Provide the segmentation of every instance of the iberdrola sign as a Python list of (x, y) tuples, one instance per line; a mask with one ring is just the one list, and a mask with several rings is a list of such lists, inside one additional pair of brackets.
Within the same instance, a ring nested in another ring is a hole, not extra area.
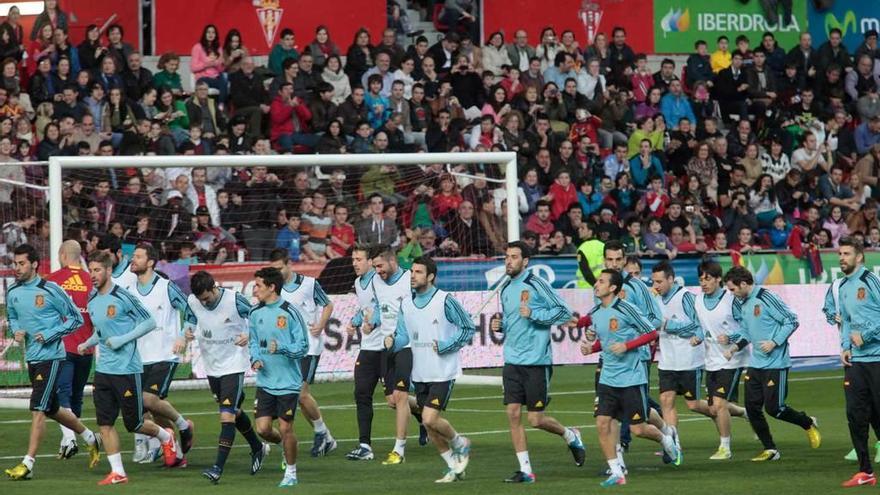
[(766, 20), (759, 1), (745, 3), (728, 1), (722, 2), (704, 1), (696, 2), (685, 0), (654, 0), (654, 24), (655, 52), (660, 53), (691, 53), (694, 49), (694, 43), (699, 40), (704, 40), (709, 44), (710, 52), (714, 51), (716, 41), (719, 36), (726, 35), (730, 40), (731, 50), (735, 48), (734, 41), (737, 36), (743, 34), (749, 37), (751, 46), (757, 46), (764, 32), (773, 32), (782, 47), (790, 47), (796, 44), (801, 31), (807, 29), (806, 0), (794, 0), (791, 22), (787, 25), (771, 25)]

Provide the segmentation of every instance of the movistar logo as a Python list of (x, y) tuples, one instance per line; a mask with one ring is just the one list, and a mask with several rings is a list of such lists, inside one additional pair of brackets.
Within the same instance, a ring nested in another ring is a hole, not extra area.
[(683, 32), (688, 31), (691, 22), (689, 9), (685, 8), (683, 11), (679, 8), (670, 7), (669, 12), (661, 19), (660, 24), (661, 28), (665, 34), (671, 32)]
[(826, 35), (830, 32), (830, 30), (836, 28), (841, 30), (843, 37), (850, 35), (861, 35), (872, 30), (880, 30), (880, 18), (876, 17), (864, 17), (859, 19), (853, 10), (849, 10), (844, 13), (842, 22), (834, 13), (826, 13), (824, 26)]

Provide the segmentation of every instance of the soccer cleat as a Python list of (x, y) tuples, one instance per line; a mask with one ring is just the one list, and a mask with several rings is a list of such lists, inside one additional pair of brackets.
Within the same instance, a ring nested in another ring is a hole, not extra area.
[(856, 487), (866, 485), (875, 486), (877, 482), (875, 475), (872, 473), (859, 472), (854, 475), (848, 480), (842, 483), (841, 487)]
[(418, 442), (420, 446), (424, 446), (428, 444), (430, 440), (428, 434), (426, 427), (420, 423), (419, 426), (419, 435)]
[(458, 481), (462, 479), (459, 475), (455, 473), (455, 470), (450, 468), (444, 472), (444, 476), (439, 479), (435, 480), (435, 483), (450, 483)]
[(620, 485), (625, 485), (626, 481), (625, 476), (610, 475), (607, 479), (600, 483), (600, 486), (604, 488), (608, 488)]
[(152, 449), (148, 448), (146, 453), (140, 462), (142, 464), (150, 464), (154, 462), (163, 457), (163, 451), (161, 447)]
[(75, 439), (65, 444), (60, 446), (58, 457), (60, 459), (70, 459), (79, 452), (78, 445)]
[(92, 469), (97, 466), (100, 460), (100, 450), (102, 447), (102, 438), (99, 434), (95, 434), (95, 443), (87, 446), (89, 455), (89, 468)]
[(374, 455), (372, 450), (368, 448), (359, 445), (347, 454), (346, 457), (348, 460), (359, 461), (366, 461), (374, 459)]
[(293, 475), (285, 474), (282, 480), (278, 485), (279, 488), (290, 487), (297, 486), (298, 482), (297, 478)]
[(180, 439), (179, 446), (182, 450), (183, 454), (187, 454), (192, 447), (194, 443), (194, 423), (190, 420), (186, 420), (188, 428), (184, 430), (180, 430)]
[(100, 487), (101, 486), (120, 484), (127, 484), (128, 480), (127, 476), (121, 475), (115, 472), (111, 472), (102, 480), (97, 483)]
[(132, 458), (132, 462), (137, 463), (145, 463), (148, 455), (148, 444), (147, 440), (140, 437), (138, 437), (135, 442), (134, 452)]
[(401, 455), (394, 451), (391, 451), (386, 458), (382, 463), (384, 465), (397, 465), (401, 464), (405, 462), (405, 457)]
[(174, 432), (170, 428), (166, 428), (166, 431), (170, 434), (170, 439), (166, 442), (162, 443), (162, 450), (164, 459), (164, 463), (166, 467), (172, 467), (176, 464), (177, 460), (176, 452), (177, 450), (177, 445), (176, 445)]
[(251, 468), (251, 475), (254, 475), (261, 470), (265, 459), (268, 455), (270, 451), (270, 445), (264, 442), (260, 450), (256, 452), (251, 451), (251, 457), (252, 461)]
[(662, 459), (665, 464), (671, 464), (675, 466), (680, 466), (682, 462), (683, 458), (682, 451), (678, 447), (674, 441), (672, 440), (669, 451), (665, 446), (662, 455)]
[(314, 438), (313, 442), (313, 446), (310, 452), (312, 457), (319, 457), (324, 449), (324, 445), (327, 440), (328, 435), (327, 432), (316, 432)]
[(708, 459), (713, 460), (728, 460), (732, 458), (732, 454), (729, 448), (721, 446), (719, 446), (718, 450)]
[(222, 475), (222, 470), (218, 465), (214, 465), (202, 471), (202, 476), (209, 480), (213, 484), (218, 484)]
[(325, 441), (322, 451), (319, 454), (319, 456), (327, 456), (338, 448), (338, 444), (336, 440), (331, 437), (328, 441)]
[(170, 469), (177, 468), (185, 468), (188, 466), (188, 462), (185, 456), (184, 457), (176, 458), (173, 464), (169, 466), (167, 465), (163, 467), (165, 467)]
[(471, 441), (466, 437), (461, 436), (462, 444), (461, 448), (453, 449), (453, 455), (455, 460), (455, 464), (453, 470), (457, 476), (463, 475), (469, 463), (469, 456), (471, 448)]
[(821, 435), (818, 429), (818, 424), (815, 417), (811, 419), (813, 419), (813, 423), (810, 428), (806, 430), (806, 432), (811, 448), (816, 449), (820, 447), (821, 443)]
[(845, 455), (844, 459), (848, 461), (858, 461), (858, 459), (857, 454), (855, 449), (852, 449), (849, 453)]
[(20, 463), (12, 468), (5, 470), (5, 474), (12, 480), (28, 480), (32, 479), (33, 475), (32, 470), (27, 467), (24, 463)]
[(506, 483), (529, 483), (527, 484), (535, 483), (536, 477), (534, 473), (525, 473), (521, 471), (516, 471), (508, 478), (503, 481)]
[[(608, 477), (612, 476), (611, 469), (612, 468), (608, 467), (607, 468), (599, 472), (598, 475), (600, 477)], [(622, 471), (624, 475), (624, 477), (628, 475), (628, 470), (626, 466), (622, 466)]]
[(765, 449), (755, 457), (750, 460), (754, 462), (775, 461), (780, 459), (781, 455), (779, 451), (775, 449)]
[(585, 459), (586, 450), (581, 437), (580, 431), (574, 428), (569, 428), (569, 430), (573, 432), (576, 438), (573, 442), (569, 443), (568, 446), (574, 458), (576, 466), (580, 467), (584, 465)]

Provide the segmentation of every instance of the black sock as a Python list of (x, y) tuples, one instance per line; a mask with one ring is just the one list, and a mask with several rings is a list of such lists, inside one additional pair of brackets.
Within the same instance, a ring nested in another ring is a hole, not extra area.
[(422, 425), (423, 421), (421, 411), (411, 411), (412, 416), (416, 419), (419, 424)]
[(221, 425), (221, 429), (219, 439), (217, 457), (215, 464), (222, 470), (225, 464), (233, 444), (235, 436), (235, 423), (222, 422)]
[(252, 452), (256, 452), (262, 449), (262, 443), (257, 436), (253, 429), (249, 418), (245, 412), (241, 411), (236, 417), (235, 424), (235, 428), (242, 434), (249, 444)]

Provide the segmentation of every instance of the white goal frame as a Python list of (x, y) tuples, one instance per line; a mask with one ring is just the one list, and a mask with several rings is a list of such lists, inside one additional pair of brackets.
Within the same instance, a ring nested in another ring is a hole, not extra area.
[(417, 165), (437, 163), (450, 164), (480, 164), (491, 163), (503, 166), (505, 171), (505, 186), (507, 201), (507, 234), (510, 241), (519, 240), (519, 226), (517, 157), (515, 152), (468, 152), (464, 153), (361, 154), (303, 155), (241, 155), (195, 156), (191, 155), (149, 156), (77, 157), (54, 156), (49, 158), (49, 195), (50, 251), (51, 267), (53, 271), (61, 268), (58, 254), (63, 238), (63, 221), (62, 170), (67, 169), (90, 169), (138, 167), (230, 167), (253, 166), (313, 167), (388, 165)]

